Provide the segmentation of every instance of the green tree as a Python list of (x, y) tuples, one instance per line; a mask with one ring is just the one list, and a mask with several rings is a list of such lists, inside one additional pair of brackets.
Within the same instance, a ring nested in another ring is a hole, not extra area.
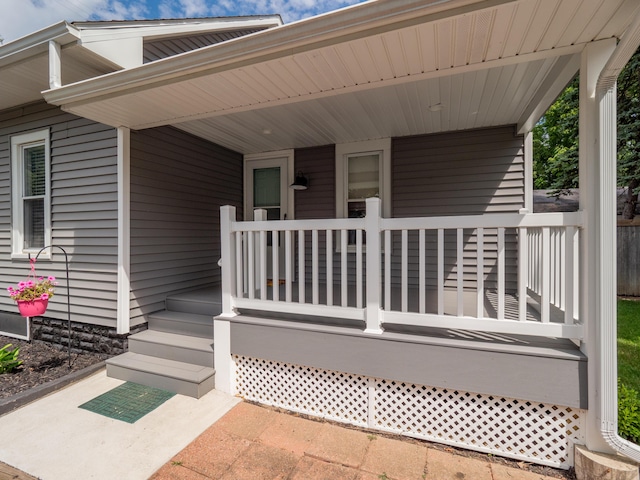
[(635, 213), (640, 187), (640, 57), (640, 48), (635, 53), (620, 74), (618, 78), (617, 95), (617, 119), (618, 131), (617, 142), (618, 154), (617, 163), (618, 185), (628, 187), (622, 214), (623, 218), (632, 219)]
[(578, 115), (579, 93), (579, 80), (577, 76), (566, 88), (534, 128), (533, 133), (534, 168), (534, 188), (552, 190), (551, 195), (557, 196), (567, 192), (570, 188), (577, 188), (578, 184)]
[[(555, 196), (567, 193), (569, 189), (578, 187), (578, 131), (579, 79), (577, 76), (566, 88), (533, 129), (534, 160), (534, 188), (551, 190), (550, 195)], [(624, 218), (633, 218), (637, 203), (640, 185), (640, 50), (639, 48), (622, 71), (618, 79), (617, 99), (618, 149), (617, 167), (618, 186), (627, 187), (627, 195), (623, 212)]]

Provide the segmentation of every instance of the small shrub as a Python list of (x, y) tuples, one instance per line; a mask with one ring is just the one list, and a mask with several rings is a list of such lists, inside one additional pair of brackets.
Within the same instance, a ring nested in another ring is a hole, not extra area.
[(0, 374), (9, 373), (22, 364), (22, 360), (18, 360), (19, 348), (16, 348), (12, 350), (8, 350), (13, 344), (8, 344), (1, 348), (0, 349)]
[(637, 391), (624, 385), (619, 379), (618, 382), (618, 432), (620, 436), (634, 443), (640, 443), (640, 396)]

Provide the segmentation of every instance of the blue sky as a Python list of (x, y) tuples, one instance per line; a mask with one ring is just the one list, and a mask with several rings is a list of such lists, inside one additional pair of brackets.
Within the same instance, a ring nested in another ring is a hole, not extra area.
[(73, 21), (171, 18), (268, 14), (279, 13), (286, 23), (362, 2), (364, 0), (0, 0), (0, 35), (6, 43), (62, 20)]

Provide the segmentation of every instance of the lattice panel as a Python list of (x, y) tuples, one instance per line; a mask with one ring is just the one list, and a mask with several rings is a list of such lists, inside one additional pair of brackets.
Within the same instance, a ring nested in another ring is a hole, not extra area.
[(233, 356), (236, 363), (236, 393), (246, 399), (302, 413), (361, 426), (367, 426), (368, 400), (367, 378), (356, 375), (240, 356)]
[(554, 405), (548, 405), (520, 400), (402, 383), (384, 380), (376, 380), (374, 428), (404, 434), (549, 465), (566, 467), (572, 464), (571, 447), (572, 443), (584, 443), (583, 411)]
[(520, 400), (370, 378), (362, 376), (240, 356), (235, 356), (237, 394), (250, 400), (324, 418), (496, 454), (557, 467), (568, 467), (573, 464), (572, 443), (584, 443), (584, 411), (555, 405), (548, 405)]

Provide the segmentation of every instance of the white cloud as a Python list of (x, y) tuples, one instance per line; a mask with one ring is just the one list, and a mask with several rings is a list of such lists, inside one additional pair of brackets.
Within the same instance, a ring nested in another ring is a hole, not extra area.
[(61, 21), (113, 20), (155, 18), (168, 18), (276, 14), (280, 14), (286, 24), (304, 18), (358, 3), (363, 0), (0, 0), (0, 36), (4, 38), (5, 43)]
[(112, 20), (138, 18), (145, 18), (148, 11), (144, 0), (129, 1), (124, 0), (0, 0), (0, 34), (4, 39), (5, 43), (56, 23), (63, 21)]

